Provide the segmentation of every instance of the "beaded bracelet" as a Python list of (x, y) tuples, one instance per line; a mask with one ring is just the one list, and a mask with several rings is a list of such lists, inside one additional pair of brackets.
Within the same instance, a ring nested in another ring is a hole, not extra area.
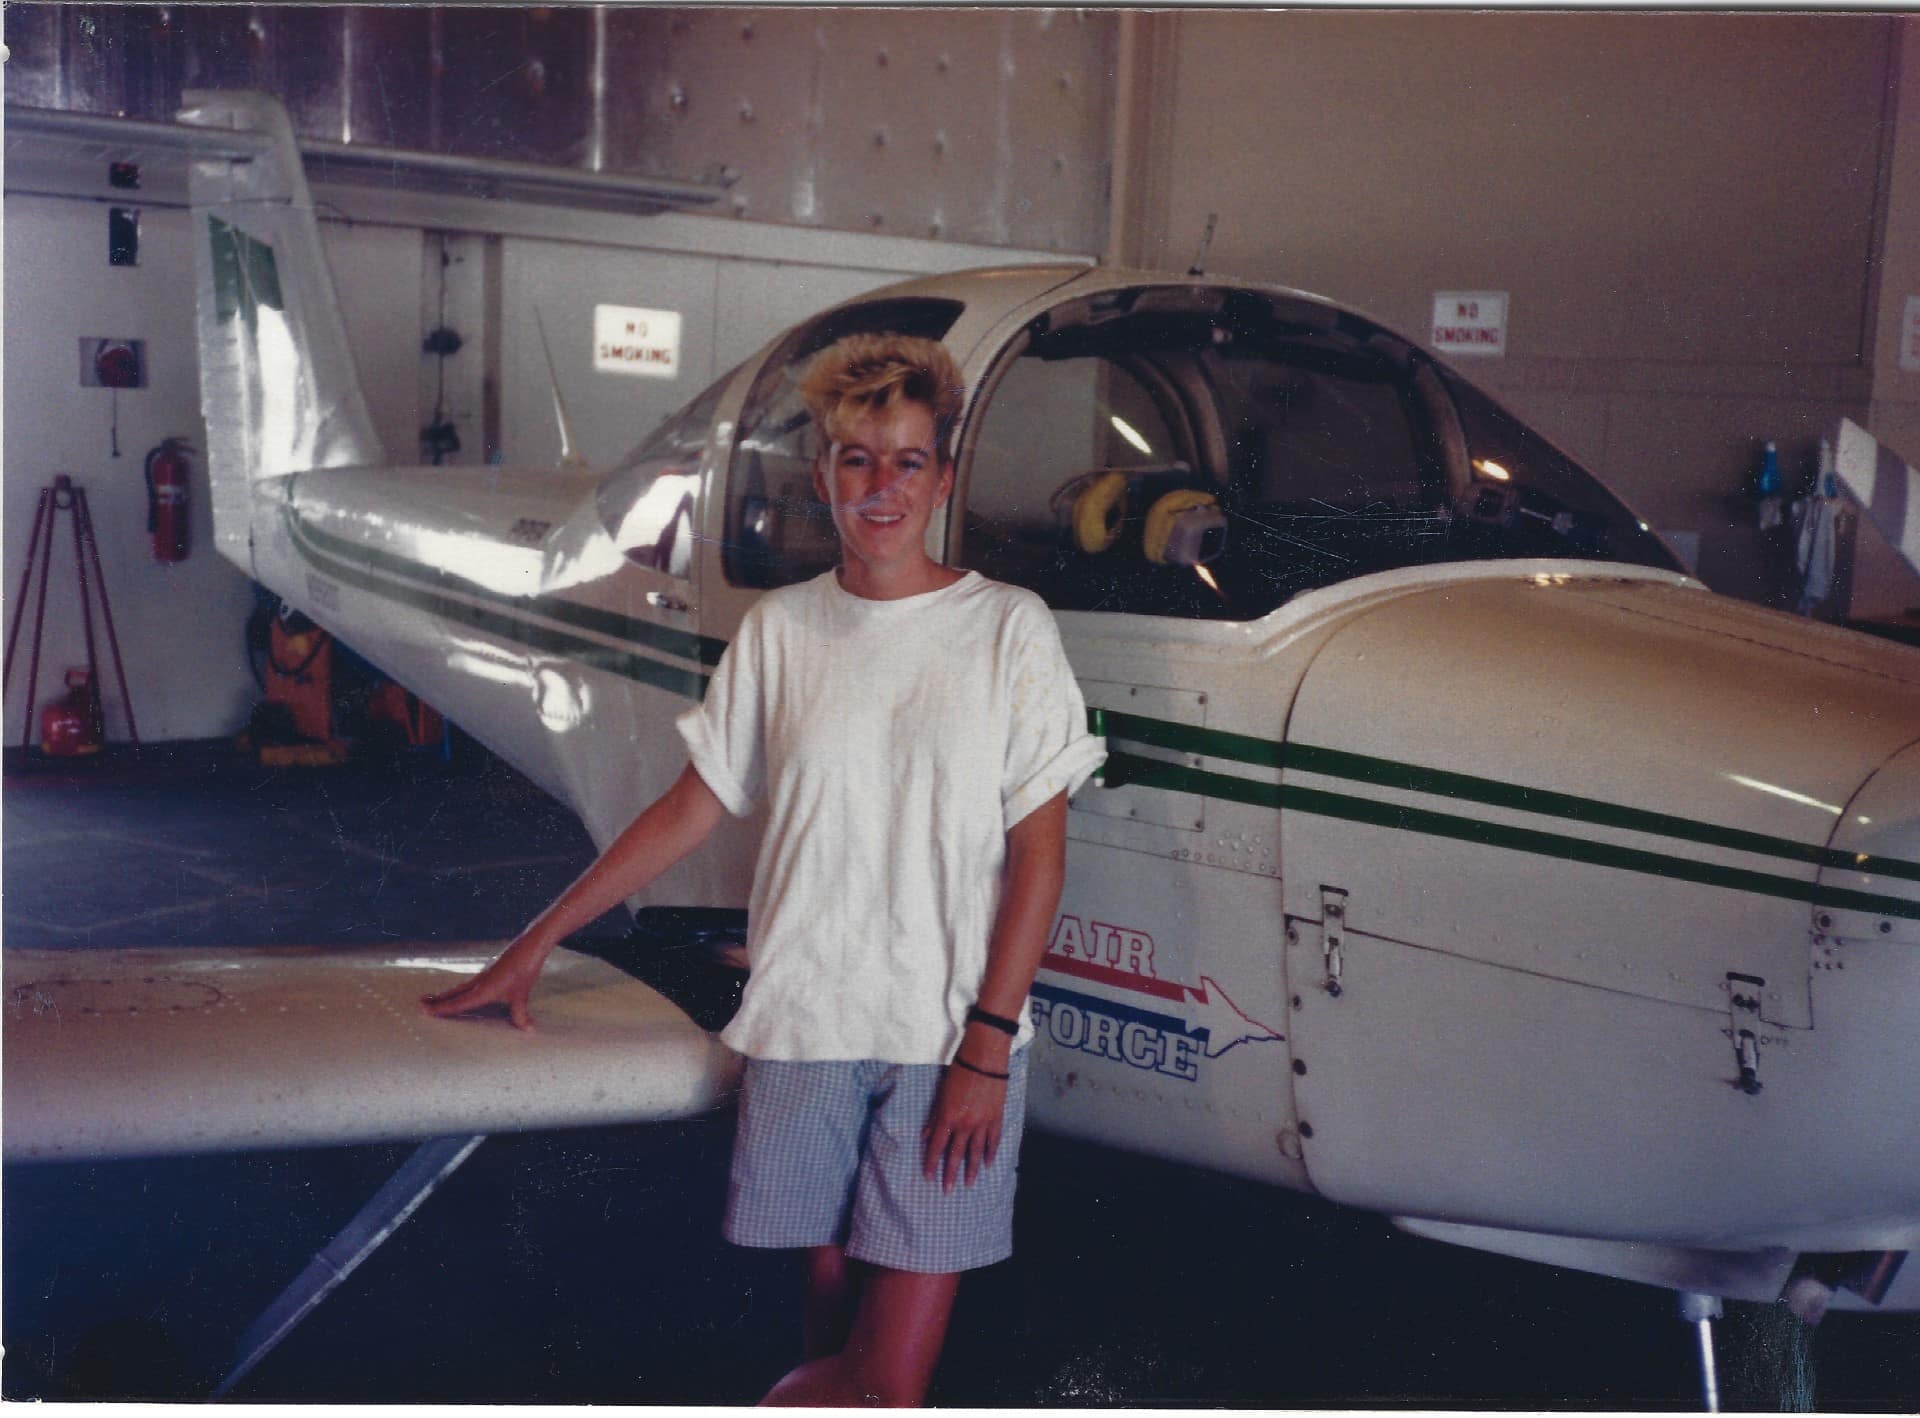
[(1011, 1037), (1017, 1036), (1019, 1029), (1018, 1021), (983, 1010), (977, 1004), (969, 1007), (966, 1016), (967, 1023), (978, 1022), (1000, 1031)]
[(966, 1070), (982, 1076), (1003, 1081), (1010, 1080), (1010, 1073), (988, 1070), (972, 1064), (956, 1055), (952, 1063)]

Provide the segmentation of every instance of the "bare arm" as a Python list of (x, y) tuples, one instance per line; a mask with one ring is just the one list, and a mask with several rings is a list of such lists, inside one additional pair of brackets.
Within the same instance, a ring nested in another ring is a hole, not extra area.
[[(1043, 958), (1064, 880), (1067, 806), (1064, 792), (1031, 812), (1009, 831), (1003, 888), (977, 1004), (984, 1012), (1016, 1019)], [(999, 1145), (1007, 1082), (974, 1070), (1006, 1074), (1014, 1041), (1010, 1035), (982, 1023), (968, 1023), (954, 1064), (946, 1070), (925, 1129), (925, 1172), (930, 1178), (939, 1173), (944, 1158), (944, 1183), (950, 1190), (965, 1164), (965, 1180), (969, 1185), (982, 1167), (990, 1164)]]
[(490, 1004), (505, 1004), (516, 1028), (532, 1027), (528, 1004), (532, 987), (546, 961), (562, 939), (643, 888), (701, 844), (726, 813), (723, 806), (690, 764), (671, 787), (628, 826), (595, 862), (544, 911), (484, 971), (460, 985), (422, 999), (427, 1012), (444, 1018)]

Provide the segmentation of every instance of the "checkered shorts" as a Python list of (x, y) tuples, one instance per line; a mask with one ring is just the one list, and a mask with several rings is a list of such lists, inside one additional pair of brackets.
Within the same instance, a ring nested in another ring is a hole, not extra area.
[(1012, 1055), (1001, 1139), (992, 1165), (949, 1191), (924, 1175), (922, 1133), (943, 1070), (937, 1065), (904, 1065), (875, 1061), (749, 1061), (740, 1097), (724, 1233), (736, 1245), (790, 1248), (840, 1243), (851, 1258), (899, 1270), (947, 1273), (984, 1266), (1011, 1256), (1013, 1196), (1024, 1120), (1027, 1049)]

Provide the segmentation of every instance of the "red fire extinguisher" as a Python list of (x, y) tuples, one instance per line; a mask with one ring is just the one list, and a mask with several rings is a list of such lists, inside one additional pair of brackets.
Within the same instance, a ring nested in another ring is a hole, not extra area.
[(152, 538), (154, 559), (168, 562), (185, 560), (189, 549), (189, 521), (188, 482), (190, 466), (186, 455), (192, 451), (184, 438), (170, 437), (149, 452), (144, 463), (149, 502), (148, 530)]

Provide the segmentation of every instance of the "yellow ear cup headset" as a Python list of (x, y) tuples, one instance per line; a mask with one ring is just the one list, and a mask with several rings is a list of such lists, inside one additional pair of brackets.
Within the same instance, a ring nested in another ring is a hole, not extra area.
[(1124, 506), (1128, 480), (1125, 471), (1109, 470), (1092, 477), (1075, 495), (1072, 511), (1072, 524), (1076, 546), (1084, 553), (1097, 554), (1107, 551), (1118, 538), (1124, 517)]
[[(1179, 489), (1164, 494), (1153, 503), (1147, 514), (1143, 534), (1143, 553), (1148, 562), (1158, 565), (1170, 564), (1197, 565), (1217, 555), (1224, 537), (1225, 518), (1213, 493), (1197, 489)], [(1213, 544), (1208, 546), (1208, 532), (1214, 532)]]

